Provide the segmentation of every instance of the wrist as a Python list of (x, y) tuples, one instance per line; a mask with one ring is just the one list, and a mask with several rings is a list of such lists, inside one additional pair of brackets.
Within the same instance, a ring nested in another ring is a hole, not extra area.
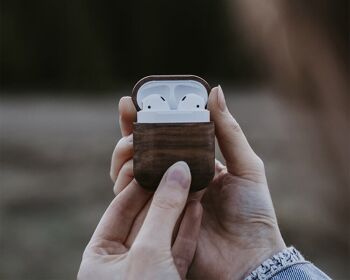
[[(281, 252), (287, 249), (287, 247), (279, 231), (279, 230), (274, 232), (276, 233), (271, 235), (274, 237), (267, 237), (259, 242), (256, 246), (250, 253), (250, 257), (246, 256), (241, 264), (241, 268), (234, 271), (241, 271), (239, 279), (244, 279), (250, 273), (254, 270), (264, 262), (280, 252)], [(235, 278), (234, 275), (231, 276)]]
[(241, 272), (240, 279), (244, 279), (246, 277), (252, 272), (254, 271), (262, 264), (267, 260), (271, 258), (277, 254), (287, 249), (287, 247), (283, 244), (284, 245), (274, 247), (272, 248), (260, 248), (253, 251), (250, 260), (245, 263), (246, 264), (242, 263), (242, 267)]
[(269, 244), (263, 244), (259, 247), (251, 248), (252, 249), (247, 248), (236, 254), (237, 258), (240, 256), (245, 255), (240, 261), (236, 262), (234, 266), (230, 265), (230, 271), (233, 272), (226, 275), (230, 276), (226, 279), (243, 279), (248, 276), (251, 272), (256, 270), (263, 262), (271, 258), (277, 254), (287, 249), (287, 248), (281, 236), (273, 240), (274, 241), (270, 240)]

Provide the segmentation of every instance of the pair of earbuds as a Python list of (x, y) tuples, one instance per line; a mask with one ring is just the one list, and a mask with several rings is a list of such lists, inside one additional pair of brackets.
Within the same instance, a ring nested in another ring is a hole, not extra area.
[[(200, 96), (196, 94), (190, 93), (183, 96), (178, 102), (176, 110), (179, 111), (198, 111), (205, 110), (205, 99)], [(168, 102), (164, 97), (159, 94), (152, 94), (142, 99), (142, 111), (167, 111), (171, 110), (170, 106)]]

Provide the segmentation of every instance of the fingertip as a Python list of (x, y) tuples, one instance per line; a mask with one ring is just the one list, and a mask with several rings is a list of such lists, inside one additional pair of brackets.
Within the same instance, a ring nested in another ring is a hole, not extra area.
[(132, 103), (132, 98), (129, 96), (124, 96), (120, 98), (118, 107), (120, 111), (124, 109), (125, 107), (129, 107), (131, 101), (131, 105)]
[(129, 160), (122, 166), (116, 179), (113, 187), (113, 191), (115, 195), (117, 195), (128, 186), (129, 183), (134, 179), (133, 166), (133, 160)]
[(217, 99), (219, 88), (218, 86), (212, 88), (210, 94), (209, 93), (208, 104), (208, 109), (211, 111), (215, 110), (217, 107)]
[(136, 117), (137, 113), (131, 97), (129, 96), (124, 96), (120, 99), (118, 107), (119, 115), (119, 119), (121, 130), (123, 136), (130, 134), (132, 131), (132, 125), (135, 120), (136, 122)]
[(219, 86), (213, 88), (209, 96), (208, 103), (208, 108), (213, 115), (214, 117), (219, 113), (221, 113), (230, 114), (228, 110), (224, 94), (222, 89), (220, 85), (217, 85)]
[(184, 188), (189, 188), (191, 180), (191, 175), (189, 167), (187, 163), (183, 161), (178, 161), (180, 162), (177, 162), (171, 166), (170, 166), (165, 175), (165, 183), (174, 182), (180, 185)]
[(115, 182), (120, 171), (124, 163), (131, 159), (133, 155), (133, 134), (131, 134), (126, 137), (122, 137), (118, 142), (113, 152), (111, 161), (110, 174), (112, 181)]
[(218, 173), (226, 169), (226, 166), (222, 164), (219, 160), (215, 159), (215, 168)]
[(136, 117), (136, 109), (134, 105), (130, 96), (124, 96), (120, 99), (118, 107), (119, 111), (119, 114), (121, 118), (124, 118), (128, 120), (133, 119)]

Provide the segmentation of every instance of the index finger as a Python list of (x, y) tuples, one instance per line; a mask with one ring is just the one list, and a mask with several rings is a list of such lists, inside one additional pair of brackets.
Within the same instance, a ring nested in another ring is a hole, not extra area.
[(136, 109), (134, 105), (130, 96), (124, 96), (120, 99), (119, 104), (119, 121), (122, 137), (126, 136), (132, 133), (133, 129), (133, 122), (136, 121)]

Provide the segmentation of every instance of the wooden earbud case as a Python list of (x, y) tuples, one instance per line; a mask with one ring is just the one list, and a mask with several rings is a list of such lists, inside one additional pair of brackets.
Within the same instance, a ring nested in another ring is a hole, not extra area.
[[(194, 192), (203, 189), (210, 183), (214, 176), (215, 170), (215, 139), (214, 122), (160, 123), (141, 123), (135, 122), (133, 125), (133, 142), (134, 150), (133, 165), (135, 178), (140, 185), (149, 190), (153, 191), (157, 188), (162, 177), (167, 169), (173, 164), (178, 161), (185, 161), (189, 166), (192, 177), (190, 192)], [(199, 77), (190, 75), (184, 76), (151, 76), (141, 79), (135, 86), (132, 93), (132, 98), (137, 110), (141, 109), (137, 101), (137, 97), (138, 91), (142, 85), (150, 81), (192, 80), (201, 83), (209, 95), (210, 89), (209, 84)]]

